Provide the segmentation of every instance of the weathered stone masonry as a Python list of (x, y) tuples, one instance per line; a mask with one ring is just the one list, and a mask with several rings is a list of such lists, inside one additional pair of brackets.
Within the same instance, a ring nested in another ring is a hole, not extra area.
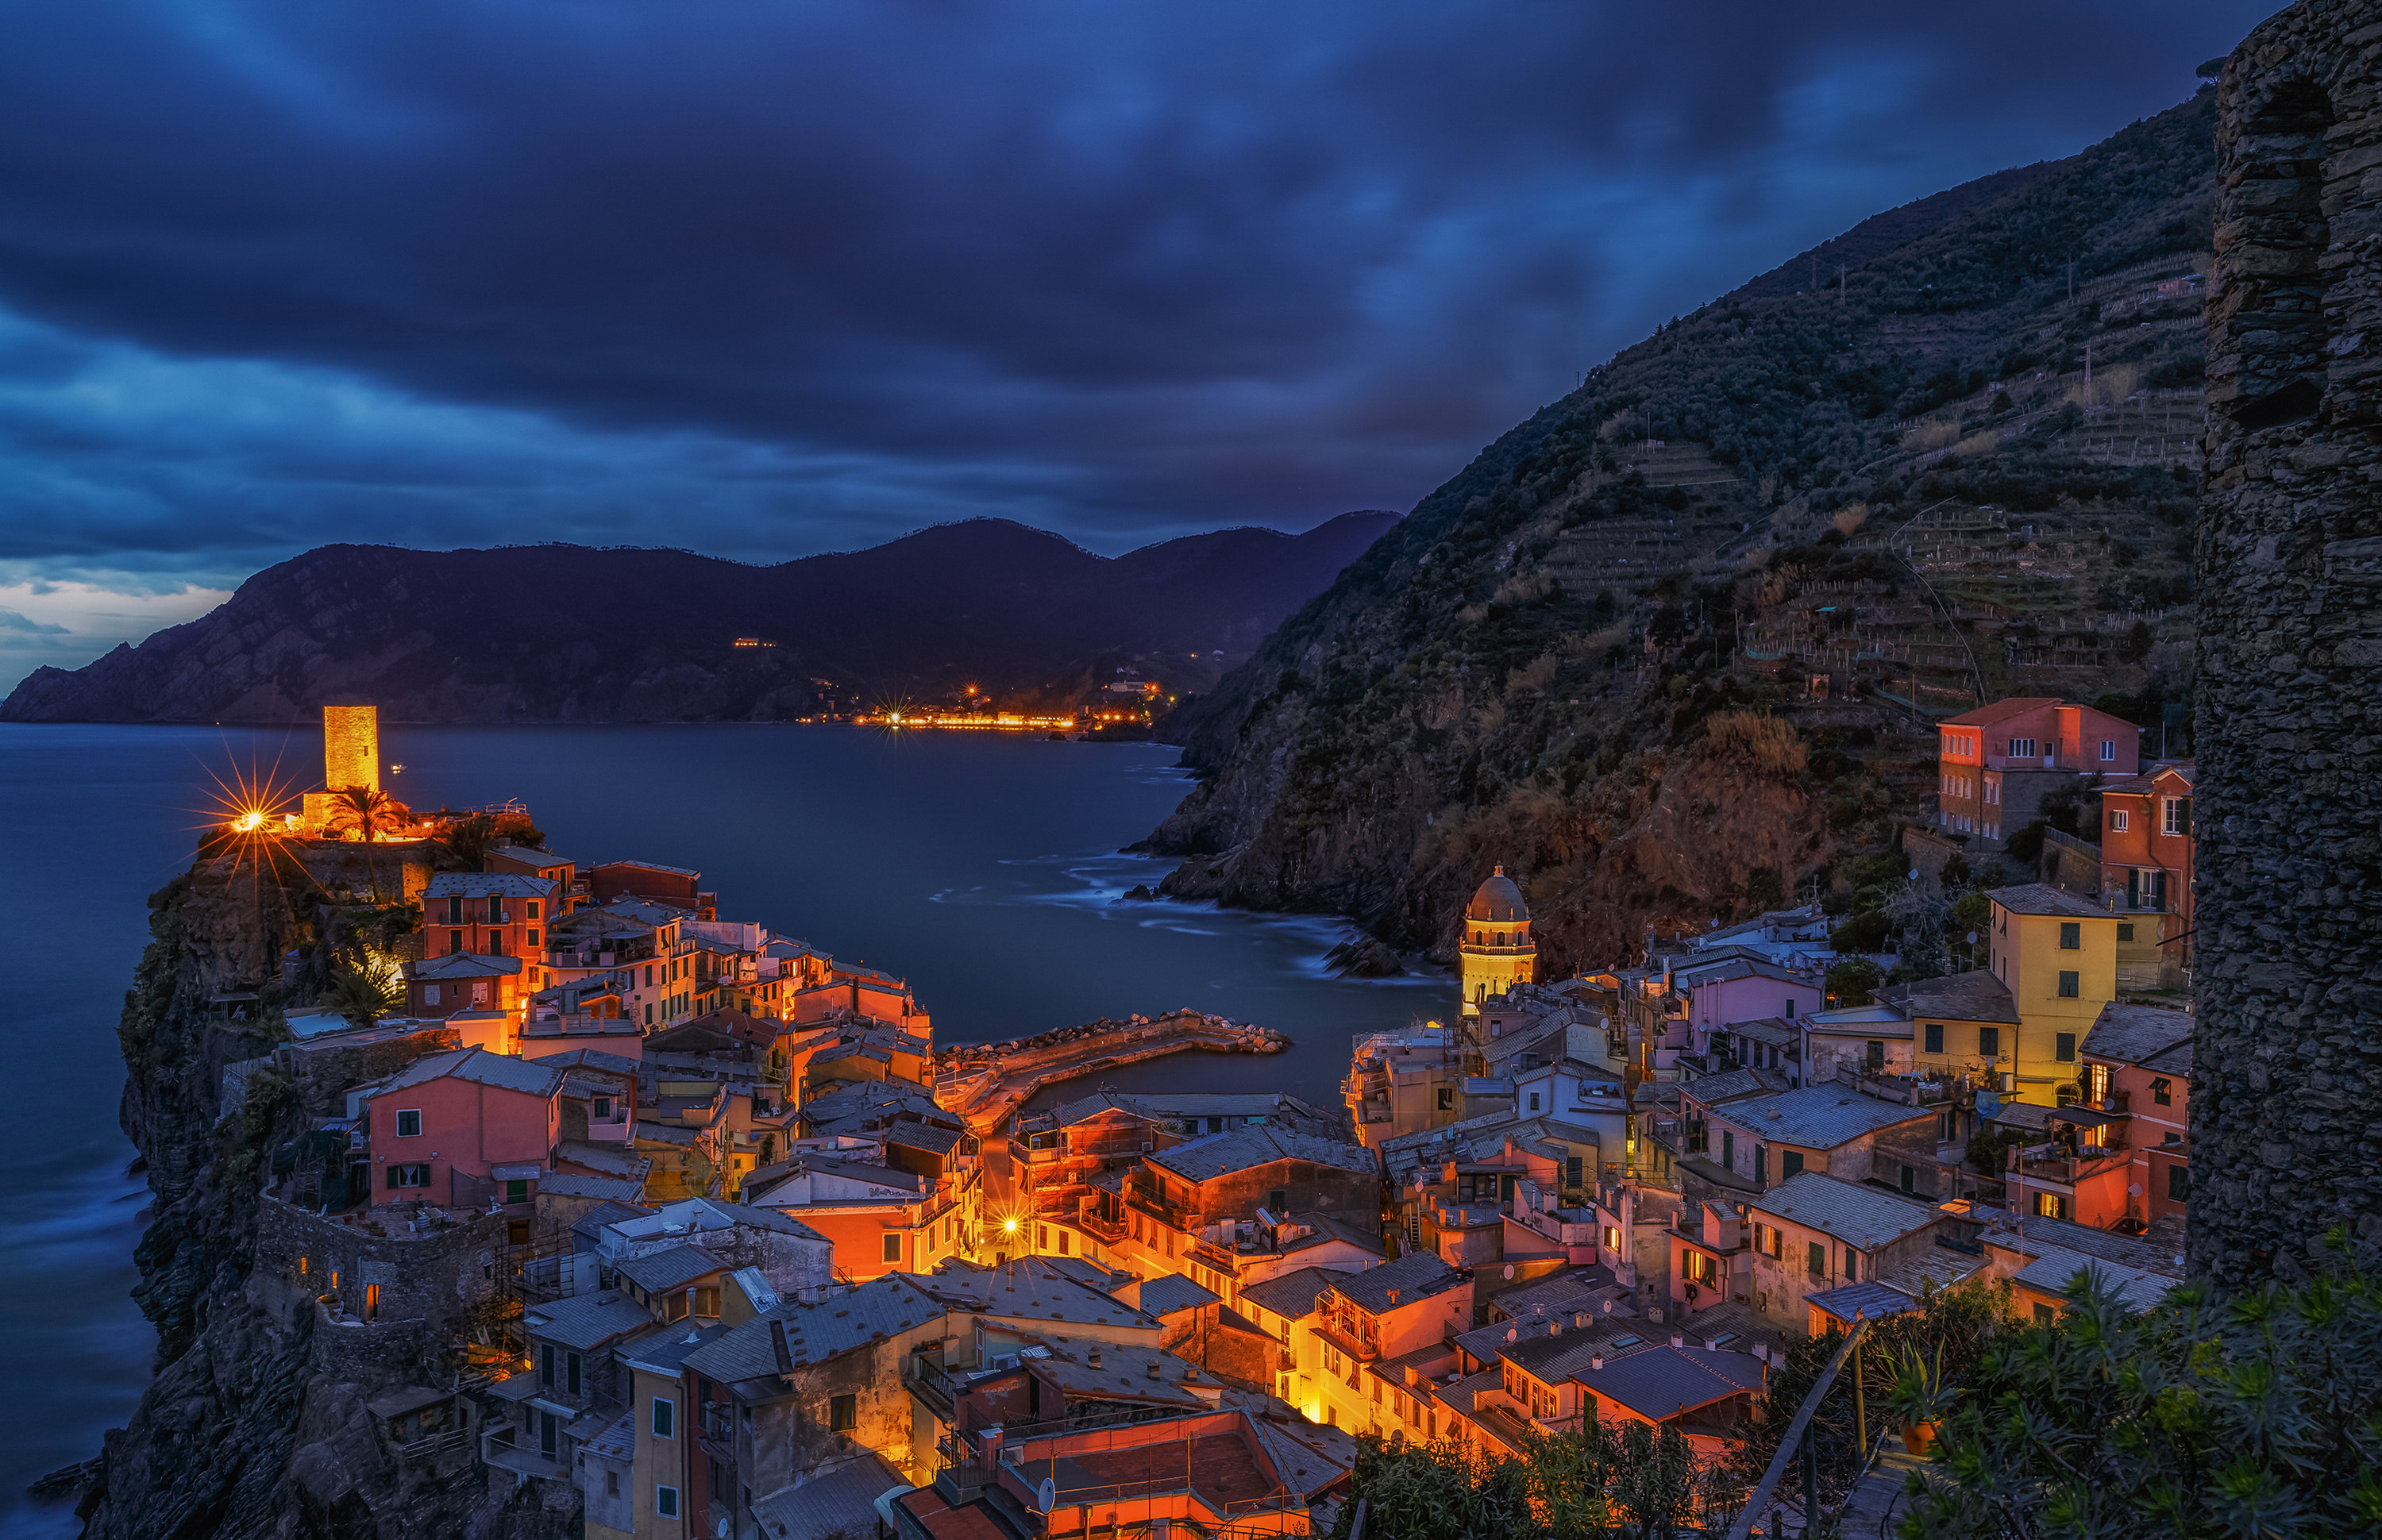
[(2197, 1003), (2190, 1251), (2194, 1270), (2229, 1283), (2304, 1277), (2334, 1226), (2382, 1243), (2382, 226), (2381, 2), (2303, 0), (2255, 30), (2231, 56), (2219, 85), (2216, 287), (2209, 301), (2207, 485), (2195, 551), (2199, 576)]

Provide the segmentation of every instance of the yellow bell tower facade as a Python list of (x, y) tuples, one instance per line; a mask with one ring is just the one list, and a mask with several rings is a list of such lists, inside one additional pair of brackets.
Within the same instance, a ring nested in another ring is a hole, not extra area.
[(1465, 911), (1460, 957), (1463, 1016), (1479, 1016), (1483, 1000), (1505, 994), (1513, 984), (1535, 980), (1535, 947), (1531, 937), (1529, 911), (1518, 888), (1499, 865), (1476, 892)]

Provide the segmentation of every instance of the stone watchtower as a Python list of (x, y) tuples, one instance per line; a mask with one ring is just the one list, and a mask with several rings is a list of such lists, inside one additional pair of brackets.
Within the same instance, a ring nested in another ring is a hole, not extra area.
[(326, 789), (335, 792), (354, 789), (379, 790), (376, 706), (370, 705), (325, 705), (324, 716)]
[(2190, 1250), (2192, 1271), (2231, 1284), (2305, 1277), (2331, 1227), (2382, 1243), (2382, 9), (2368, 0), (2302, 0), (2253, 31), (2229, 60), (2219, 88), (2216, 285), (2208, 304), (2207, 482), (2195, 545), (2199, 596), (2196, 964)]
[(1529, 933), (1530, 914), (1518, 888), (1499, 865), (1476, 892), (1465, 911), (1460, 954), (1463, 1015), (1477, 1016), (1484, 998), (1504, 994), (1512, 984), (1534, 980), (1535, 947)]

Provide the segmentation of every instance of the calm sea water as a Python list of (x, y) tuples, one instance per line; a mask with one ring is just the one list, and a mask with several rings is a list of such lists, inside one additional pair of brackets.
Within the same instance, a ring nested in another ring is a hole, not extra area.
[[(1123, 1089), (1287, 1090), (1330, 1106), (1351, 1035), (1443, 1012), (1455, 990), (1446, 976), (1367, 983), (1331, 978), (1319, 958), (1349, 931), (1332, 920), (1268, 918), (1120, 898), (1163, 874), (1168, 863), (1113, 852), (1146, 833), (1187, 789), (1170, 749), (956, 733), (888, 734), (856, 727), (730, 727), (384, 729), (383, 757), (405, 767), (385, 783), (399, 799), (426, 807), (526, 801), (554, 850), (586, 863), (628, 856), (699, 868), (730, 918), (751, 919), (911, 979), (944, 1042), (994, 1040), (1091, 1020), (1190, 1006), (1289, 1032), (1296, 1047), (1277, 1057), (1188, 1055), (1125, 1068), (1108, 1078)], [(154, 1338), (129, 1298), (145, 1187), (124, 1173), (133, 1153), (116, 1126), (122, 1075), (113, 1031), (146, 930), (145, 897), (185, 867), (217, 778), (275, 766), (299, 786), (320, 775), (320, 737), (282, 731), (0, 725), (0, 826), (8, 836), (0, 928), (15, 947), (7, 1029), (19, 1101), (0, 1134), (17, 1179), (0, 1213), (0, 1358), (7, 1381), (42, 1406), (0, 1449), (0, 1534), (10, 1540), (72, 1534), (71, 1515), (18, 1498), (40, 1473), (96, 1452), (104, 1428), (123, 1424), (144, 1385)]]

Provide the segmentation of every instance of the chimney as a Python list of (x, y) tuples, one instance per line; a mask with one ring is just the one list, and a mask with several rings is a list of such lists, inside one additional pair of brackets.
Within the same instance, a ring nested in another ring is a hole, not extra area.
[(1088, 1366), (1095, 1369), (1101, 1367), (1102, 1362), (1101, 1354), (1099, 1350), (1095, 1349), (1088, 1353)]
[(1671, 1346), (1675, 1349), (1684, 1348), (1684, 1338), (1683, 1334), (1674, 1332), (1671, 1338)]
[(1603, 1365), (1603, 1358), (1600, 1355), (1592, 1357), (1590, 1365), (1591, 1371), (1601, 1371)]
[(1148, 1361), (1147, 1368), (1148, 1377), (1151, 1380), (1155, 1381), (1161, 1378), (1161, 1369), (1158, 1360), (1154, 1357)]

